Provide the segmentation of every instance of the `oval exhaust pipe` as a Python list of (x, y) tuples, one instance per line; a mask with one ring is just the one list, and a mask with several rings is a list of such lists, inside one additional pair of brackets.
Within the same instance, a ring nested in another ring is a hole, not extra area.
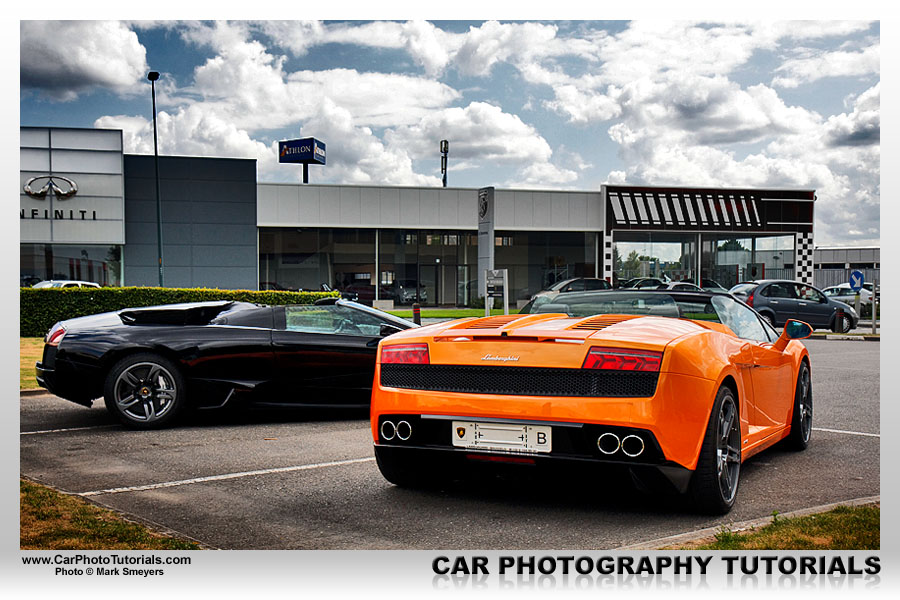
[(408, 440), (411, 436), (411, 425), (406, 421), (400, 421), (396, 426), (396, 435), (399, 440), (404, 441)]
[(642, 454), (645, 448), (644, 442), (642, 438), (636, 435), (629, 435), (622, 440), (621, 447), (624, 454), (629, 457), (636, 457)]
[(393, 422), (386, 419), (382, 424), (381, 429), (381, 433), (382, 439), (387, 441), (392, 440), (395, 436), (396, 432), (396, 428)]
[(598, 437), (597, 442), (598, 449), (604, 454), (609, 455), (615, 454), (620, 449), (620, 438), (615, 434), (607, 431)]

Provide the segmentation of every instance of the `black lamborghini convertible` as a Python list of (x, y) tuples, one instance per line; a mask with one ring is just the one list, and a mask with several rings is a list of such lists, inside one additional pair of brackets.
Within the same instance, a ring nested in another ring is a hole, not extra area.
[(213, 408), (240, 401), (273, 406), (369, 406), (377, 345), (383, 337), (418, 325), (348, 300), (330, 300), (314, 305), (266, 306), (230, 301), (191, 303), (128, 309), (63, 321), (54, 325), (46, 336), (42, 361), (36, 364), (38, 384), (58, 396), (88, 406), (102, 395), (108, 409), (129, 427), (152, 428), (171, 424), (187, 406)]

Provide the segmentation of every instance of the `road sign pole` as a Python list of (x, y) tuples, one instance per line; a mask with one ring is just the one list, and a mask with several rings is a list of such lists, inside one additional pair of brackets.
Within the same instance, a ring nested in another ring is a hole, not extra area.
[(503, 271), (503, 294), (504, 316), (509, 314), (508, 289), (508, 272), (505, 268)]
[(876, 328), (876, 324), (878, 292), (878, 280), (876, 277), (874, 280), (873, 291), (871, 296), (872, 326), (872, 334), (875, 335), (877, 331)]

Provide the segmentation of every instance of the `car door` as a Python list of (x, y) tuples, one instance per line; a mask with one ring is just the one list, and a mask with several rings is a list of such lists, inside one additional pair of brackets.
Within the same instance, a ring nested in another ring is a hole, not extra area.
[(789, 319), (797, 319), (799, 314), (798, 298), (795, 284), (791, 282), (774, 282), (764, 287), (758, 294), (766, 298), (766, 304), (775, 314), (775, 321), (777, 325), (782, 325)]
[(725, 296), (712, 296), (711, 301), (722, 322), (746, 343), (740, 361), (746, 390), (748, 374), (753, 405), (748, 408), (748, 438), (750, 445), (780, 432), (788, 421), (793, 404), (794, 387), (791, 357), (774, 348), (774, 331), (769, 330), (753, 310)]
[(803, 321), (808, 323), (814, 328), (825, 328), (830, 326), (832, 316), (836, 309), (821, 292), (812, 286), (801, 284), (795, 284), (797, 289), (798, 298), (798, 318)]
[(279, 404), (325, 405), (368, 405), (370, 398), (377, 346), (380, 339), (380, 321), (373, 315), (340, 305), (282, 306), (272, 336), (276, 360)]

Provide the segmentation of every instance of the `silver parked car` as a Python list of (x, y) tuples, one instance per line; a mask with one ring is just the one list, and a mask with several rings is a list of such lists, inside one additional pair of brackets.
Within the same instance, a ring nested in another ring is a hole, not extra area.
[(98, 288), (102, 286), (94, 282), (74, 280), (45, 280), (37, 283), (32, 286), (34, 288), (60, 288), (83, 287), (89, 287)]
[[(832, 299), (850, 304), (855, 304), (855, 297), (857, 292), (853, 291), (849, 283), (844, 283), (838, 285), (825, 288), (822, 291), (826, 296)], [(864, 286), (859, 292), (861, 303), (867, 304), (871, 302), (872, 293), (871, 288), (872, 284), (866, 284), (871, 287), (868, 289)]]

